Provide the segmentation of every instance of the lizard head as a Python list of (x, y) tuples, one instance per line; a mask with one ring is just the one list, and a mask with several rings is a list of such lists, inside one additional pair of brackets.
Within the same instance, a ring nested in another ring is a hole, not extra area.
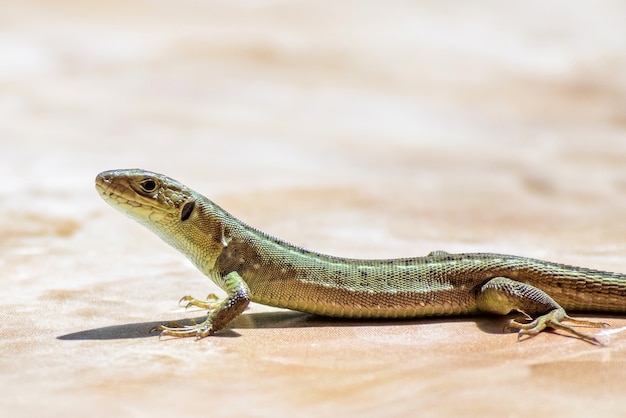
[(160, 174), (138, 169), (108, 170), (97, 175), (96, 188), (101, 197), (109, 204), (152, 230), (169, 244), (180, 250), (203, 270), (211, 268), (221, 248), (222, 227), (209, 200), (199, 195), (176, 180)]
[(126, 169), (101, 172), (96, 178), (96, 188), (101, 197), (109, 204), (134, 219), (149, 226), (153, 224), (164, 226), (186, 220), (191, 214), (195, 205), (194, 192), (179, 182), (160, 174), (138, 169)]

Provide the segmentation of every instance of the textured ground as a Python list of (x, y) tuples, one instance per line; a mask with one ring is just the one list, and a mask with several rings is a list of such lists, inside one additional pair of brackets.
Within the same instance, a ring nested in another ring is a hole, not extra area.
[[(502, 334), (503, 320), (486, 317), (366, 323), (330, 320), (255, 305), (219, 336), (202, 340), (161, 340), (147, 331), (159, 322), (202, 316), (200, 311), (185, 312), (175, 302), (186, 293), (201, 296), (217, 289), (174, 250), (103, 203), (92, 188), (95, 175), (104, 169), (140, 167), (162, 172), (189, 184), (250, 224), (313, 250), (354, 257), (397, 257), (423, 255), (432, 250), (504, 252), (614, 271), (626, 271), (626, 56), (625, 6), (620, 1), (515, 2), (337, 2), (112, 0), (105, 2), (25, 0), (0, 4), (0, 298), (0, 409), (9, 416), (212, 416), (520, 416), (616, 416), (625, 409), (626, 333), (613, 334), (610, 347), (601, 348), (549, 333), (518, 344), (515, 334)], [(626, 326), (626, 316), (593, 315), (619, 328)]]

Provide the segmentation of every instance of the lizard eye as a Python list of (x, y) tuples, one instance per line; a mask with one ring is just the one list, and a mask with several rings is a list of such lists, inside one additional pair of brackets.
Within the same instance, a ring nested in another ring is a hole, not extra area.
[(154, 180), (150, 179), (144, 179), (140, 184), (143, 190), (148, 193), (152, 193), (156, 191), (157, 187), (157, 183)]

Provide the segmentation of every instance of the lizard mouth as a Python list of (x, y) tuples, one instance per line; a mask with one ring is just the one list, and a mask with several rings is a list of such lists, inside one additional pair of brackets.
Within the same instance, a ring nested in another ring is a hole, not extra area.
[(104, 200), (113, 205), (125, 203), (129, 203), (134, 192), (127, 186), (124, 185), (120, 180), (120, 176), (117, 175), (116, 171), (106, 171), (96, 175), (95, 185), (97, 192)]
[(104, 200), (108, 202), (112, 200), (115, 200), (121, 195), (112, 188), (112, 182), (113, 172), (109, 171), (106, 171), (101, 173), (96, 176), (95, 185), (96, 189), (98, 193)]
[(100, 196), (106, 200), (108, 200), (114, 194), (108, 190), (111, 184), (110, 176), (107, 174), (110, 172), (102, 172), (96, 176), (95, 185), (97, 191)]

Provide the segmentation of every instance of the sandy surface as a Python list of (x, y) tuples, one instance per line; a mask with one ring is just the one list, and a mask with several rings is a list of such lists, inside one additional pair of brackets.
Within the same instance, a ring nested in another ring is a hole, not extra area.
[[(423, 255), (434, 249), (510, 253), (614, 271), (626, 272), (626, 55), (625, 6), (620, 1), (522, 2), (416, 2), (144, 1), (134, 0), (98, 2), (28, 0), (0, 3), (0, 277), (2, 281), (0, 321), (0, 416), (87, 416), (149, 417), (169, 416), (534, 416), (617, 416), (625, 409), (626, 333), (616, 333), (605, 349), (550, 333), (522, 342), (501, 331), (505, 321), (496, 317), (460, 318), (371, 323), (330, 320), (254, 305), (221, 335), (203, 340), (161, 340), (147, 331), (163, 321), (201, 317), (202, 311), (183, 311), (176, 301), (186, 293), (200, 296), (218, 290), (179, 254), (102, 202), (93, 189), (93, 177), (104, 169), (138, 167), (165, 173), (190, 185), (252, 225), (308, 248), (337, 255), (359, 257), (397, 257)], [(626, 325), (626, 316), (591, 315), (611, 323), (616, 330)]]

